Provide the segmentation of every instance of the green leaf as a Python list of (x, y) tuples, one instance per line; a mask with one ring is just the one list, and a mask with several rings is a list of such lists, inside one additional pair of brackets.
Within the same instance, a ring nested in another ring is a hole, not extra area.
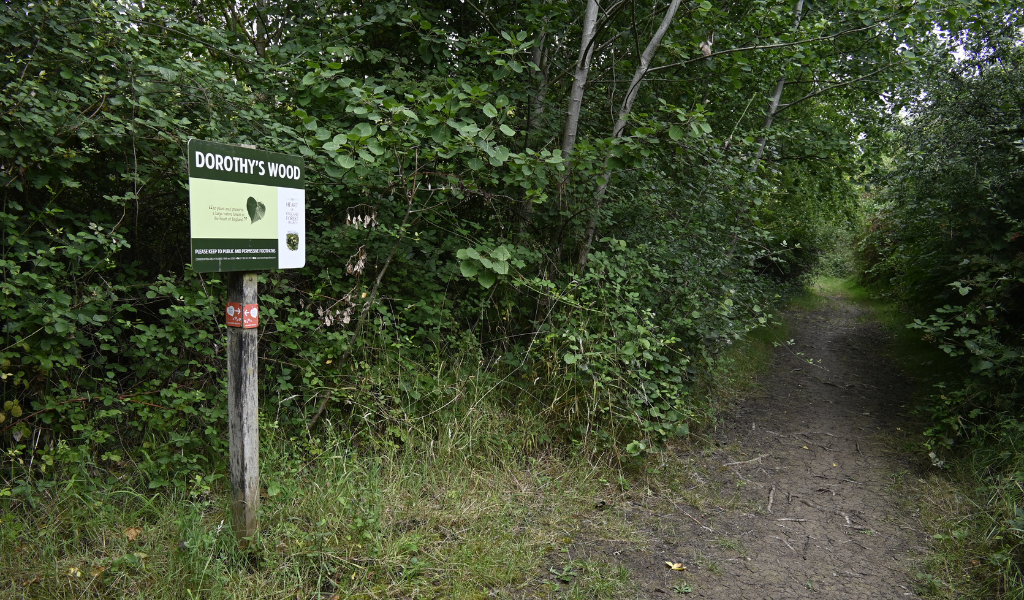
[(489, 253), (492, 257), (498, 260), (506, 261), (511, 258), (511, 254), (507, 248), (503, 245), (499, 245), (499, 246)]
[(361, 138), (365, 138), (374, 135), (376, 132), (376, 128), (373, 124), (362, 122), (364, 123), (359, 123), (352, 129), (352, 133), (356, 134)]
[(578, 356), (573, 353), (566, 353), (563, 357), (563, 361), (567, 364), (575, 364), (578, 360)]
[(496, 279), (496, 275), (491, 271), (484, 271), (479, 274), (478, 280), (481, 285), (485, 288), (489, 288), (495, 283)]
[(685, 135), (683, 131), (680, 127), (674, 125), (669, 128), (669, 135), (672, 140), (677, 141), (683, 139), (684, 135)]
[(479, 271), (477, 261), (470, 259), (460, 261), (460, 271), (464, 277), (471, 278), (477, 275)]
[(501, 132), (507, 136), (511, 137), (515, 135), (516, 131), (512, 129), (508, 126), (502, 123), (499, 128)]
[(440, 123), (431, 130), (430, 136), (433, 141), (438, 144), (442, 144), (449, 138), (449, 129), (447, 125), (443, 123)]
[(495, 118), (498, 113), (496, 108), (490, 103), (486, 103), (482, 109), (486, 116), (490, 118)]
[(642, 442), (638, 441), (631, 441), (626, 447), (626, 452), (633, 456), (637, 456), (641, 454), (646, 448), (646, 444)]
[(340, 166), (345, 169), (349, 169), (356, 165), (354, 158), (347, 155), (344, 155), (336, 157), (335, 162)]

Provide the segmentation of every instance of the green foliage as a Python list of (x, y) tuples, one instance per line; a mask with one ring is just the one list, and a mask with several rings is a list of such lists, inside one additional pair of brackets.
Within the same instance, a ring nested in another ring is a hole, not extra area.
[[(70, 470), (139, 467), (149, 486), (183, 488), (224, 472), (224, 285), (218, 278), (194, 274), (185, 263), (189, 237), (185, 146), (194, 137), (302, 155), (307, 164), (307, 268), (261, 276), (261, 409), (288, 432), (303, 432), (313, 417), (402, 445), (410, 413), (433, 419), (452, 398), (424, 381), (501, 373), (500, 399), (532, 414), (553, 415), (543, 437), (642, 454), (687, 431), (701, 413), (694, 386), (732, 342), (769, 321), (774, 302), (833, 244), (832, 235), (850, 222), (853, 169), (876, 150), (871, 141), (849, 142), (881, 127), (880, 87), (916, 71), (919, 56), (943, 50), (932, 29), (935, 6), (875, 3), (809, 7), (797, 26), (789, 5), (697, 6), (673, 23), (656, 58), (661, 74), (640, 85), (622, 136), (612, 133), (616, 108), (649, 24), (660, 20), (660, 5), (642, 2), (604, 18), (574, 147), (564, 156), (559, 143), (578, 49), (580, 6), (570, 3), (502, 3), (472, 12), (464, 4), (424, 1), (355, 5), (303, 0), (285, 3), (164, 2), (140, 5), (111, 2), (6, 4), (0, 16), (0, 37), (11, 55), (0, 67), (0, 172), (3, 178), (1, 307), (5, 315), (0, 365), (3, 394), (0, 439), (13, 470), (3, 488), (27, 502), (58, 461)], [(764, 126), (763, 111), (780, 75), (790, 82), (773, 126)], [(728, 51), (705, 61), (692, 42), (711, 31)], [(473, 356), (476, 365), (443, 376), (441, 366), (450, 355)], [(263, 218), (265, 208), (255, 201), (246, 206), (251, 220)]]
[(985, 509), (992, 520), (982, 548), (986, 564), (999, 565), (995, 572), (1006, 593), (1020, 593), (1022, 538), (1013, 524), (1014, 509), (1022, 500), (1018, 483), (1024, 427), (1020, 419), (1024, 378), (1024, 243), (1020, 233), (1024, 228), (1022, 150), (1018, 134), (1024, 122), (1018, 99), (1024, 85), (1024, 56), (1018, 44), (994, 41), (985, 52), (937, 73), (906, 121), (894, 134), (894, 159), (879, 180), (875, 211), (858, 253), (863, 278), (907, 304), (918, 317), (909, 326), (948, 355), (957, 367), (927, 400), (921, 410), (931, 420), (926, 448), (935, 465), (957, 464), (970, 457), (986, 491), (978, 493), (998, 499)]

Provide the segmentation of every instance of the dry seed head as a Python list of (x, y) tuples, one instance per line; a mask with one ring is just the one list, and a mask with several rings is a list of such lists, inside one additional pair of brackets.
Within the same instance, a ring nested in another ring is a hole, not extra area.
[(366, 259), (367, 255), (366, 254), (365, 246), (360, 246), (355, 253), (350, 257), (346, 266), (346, 272), (351, 275), (361, 275), (365, 267)]

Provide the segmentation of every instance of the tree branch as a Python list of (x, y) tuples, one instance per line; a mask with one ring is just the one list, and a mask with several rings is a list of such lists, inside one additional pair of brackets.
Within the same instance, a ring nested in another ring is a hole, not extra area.
[(823, 94), (831, 90), (849, 85), (861, 81), (865, 80), (877, 74), (892, 68), (896, 64), (891, 64), (876, 70), (861, 77), (838, 83), (819, 89), (791, 102), (780, 104), (775, 114), (777, 114), (788, 108), (804, 101)]
[(713, 52), (707, 56), (703, 56), (667, 65), (651, 68), (648, 72), (654, 72), (666, 69), (682, 66), (717, 56), (746, 51), (751, 50), (763, 50), (780, 48), (829, 40), (859, 32), (871, 29), (871, 26), (846, 30), (831, 35), (797, 41), (778, 44), (749, 46)]
[(485, 13), (481, 9), (476, 6), (472, 0), (466, 0), (467, 4), (476, 11), (487, 24), (494, 32), (496, 35), (500, 35), (500, 30), (493, 24)]

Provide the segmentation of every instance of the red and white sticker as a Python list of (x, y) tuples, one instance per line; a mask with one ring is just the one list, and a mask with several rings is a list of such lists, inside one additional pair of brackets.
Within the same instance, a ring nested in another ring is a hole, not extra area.
[(226, 324), (230, 327), (243, 327), (242, 308), (242, 304), (229, 302), (226, 308)]
[(258, 304), (248, 304), (244, 305), (240, 303), (228, 303), (226, 309), (226, 323), (228, 327), (254, 328), (258, 327)]
[(243, 328), (256, 328), (258, 325), (258, 305), (254, 304), (246, 304), (243, 309)]

